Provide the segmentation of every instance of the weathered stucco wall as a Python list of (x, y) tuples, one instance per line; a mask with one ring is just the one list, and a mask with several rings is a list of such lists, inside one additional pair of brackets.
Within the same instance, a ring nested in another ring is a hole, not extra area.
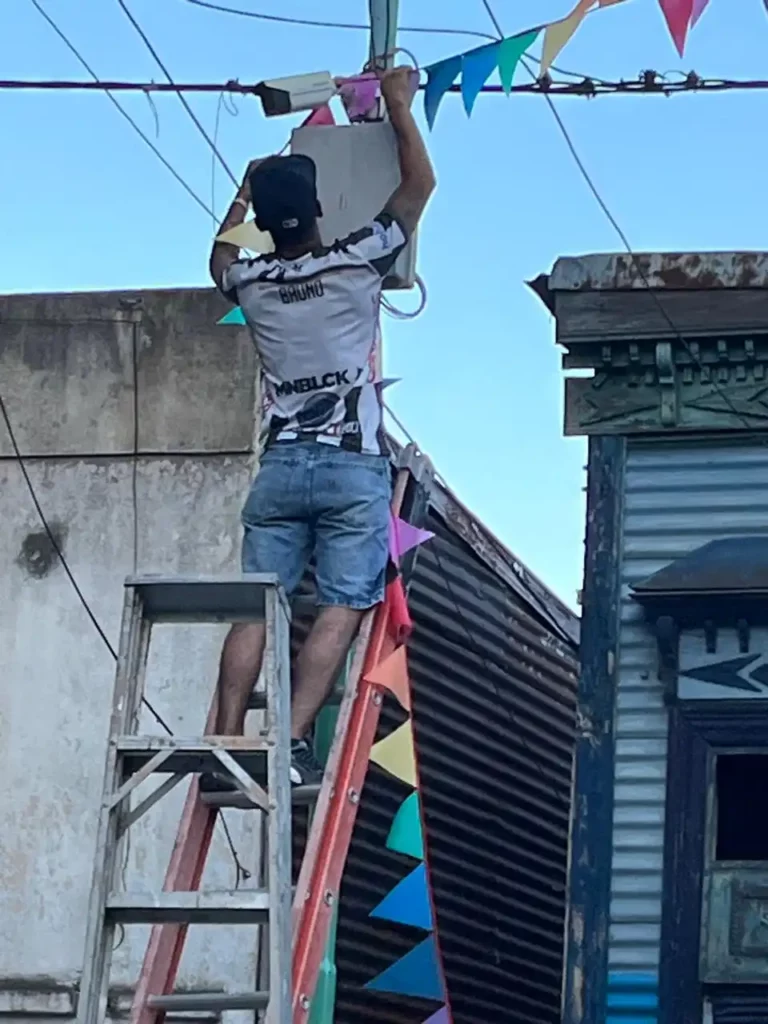
[[(252, 467), (255, 400), (255, 358), (243, 329), (214, 326), (226, 307), (211, 290), (0, 297), (0, 389), (39, 500), (83, 592), (110, 640), (116, 647), (124, 578), (137, 567), (139, 572), (226, 572), (238, 568), (239, 512)], [(0, 424), (0, 771), (0, 1015), (13, 1021), (72, 1014), (80, 972), (113, 678), (112, 658), (91, 624), (42, 529), (4, 426)], [(199, 732), (214, 684), (221, 628), (163, 627), (153, 640), (146, 692), (174, 732)], [(181, 983), (192, 986), (250, 986), (255, 974), (256, 929), (191, 929)], [(129, 888), (160, 888), (186, 787), (181, 786), (132, 831), (125, 880)], [(116, 951), (113, 972), (116, 994), (134, 981), (148, 931), (134, 926)], [(252, 872), (257, 865), (257, 816), (230, 814), (229, 822), (242, 862)], [(234, 883), (235, 869), (220, 827), (206, 881), (226, 887)], [(146, 715), (145, 730), (157, 732), (159, 727)]]

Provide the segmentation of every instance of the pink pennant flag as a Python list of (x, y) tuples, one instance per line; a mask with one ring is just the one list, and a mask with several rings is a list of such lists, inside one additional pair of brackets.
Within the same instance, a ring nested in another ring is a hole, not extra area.
[(376, 75), (373, 72), (339, 81), (339, 92), (350, 121), (358, 120), (366, 116), (373, 108), (379, 96), (379, 81)]
[(694, 0), (693, 8), (690, 23), (692, 29), (695, 26), (709, 3), (709, 0)]
[(390, 555), (393, 561), (398, 564), (403, 555), (409, 551), (434, 537), (434, 533), (413, 526), (398, 517), (392, 516), (390, 520), (389, 533), (389, 545)]
[(313, 111), (302, 123), (302, 127), (310, 125), (318, 126), (322, 125), (327, 126), (335, 125), (335, 119), (330, 106), (326, 104)]
[(694, 4), (694, 0), (659, 0), (660, 5), (672, 37), (679, 54), (683, 57), (688, 29), (691, 22)]

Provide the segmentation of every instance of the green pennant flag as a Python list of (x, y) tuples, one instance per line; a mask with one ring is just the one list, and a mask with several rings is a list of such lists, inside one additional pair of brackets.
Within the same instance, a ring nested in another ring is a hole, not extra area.
[(424, 846), (418, 794), (415, 790), (406, 799), (400, 807), (393, 821), (386, 843), (386, 847), (395, 852), (405, 854), (420, 860), (424, 860)]
[(498, 61), (501, 83), (505, 93), (509, 95), (513, 82), (515, 72), (522, 56), (535, 41), (542, 30), (537, 28), (506, 39), (501, 42)]
[(246, 321), (241, 307), (237, 306), (231, 310), (217, 322), (217, 325), (245, 325)]

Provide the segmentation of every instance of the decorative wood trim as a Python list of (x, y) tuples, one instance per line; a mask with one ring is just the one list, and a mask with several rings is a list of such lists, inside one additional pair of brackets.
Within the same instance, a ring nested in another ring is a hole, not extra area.
[(614, 730), (617, 652), (619, 635), (619, 567), (622, 531), (625, 457), (626, 445), (621, 437), (598, 437), (589, 441), (585, 575), (581, 640), (581, 668), (579, 682), (569, 874), (569, 901), (566, 937), (563, 1024), (604, 1024), (606, 1011), (609, 916), (612, 855), (613, 784), (615, 743)]

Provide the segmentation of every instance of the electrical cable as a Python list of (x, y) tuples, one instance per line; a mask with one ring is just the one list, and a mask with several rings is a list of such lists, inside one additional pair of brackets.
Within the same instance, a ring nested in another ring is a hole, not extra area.
[[(121, 114), (166, 168), (191, 197), (207, 214), (211, 213), (204, 201), (200, 198), (154, 144), (108, 89), (104, 89), (106, 95)], [(38, 0), (29, 0), (32, 4), (91, 76), (95, 82), (101, 85), (101, 79), (83, 57), (74, 45), (41, 5)]]
[[(232, 171), (218, 150), (215, 143), (209, 135), (189, 103), (181, 92), (176, 92), (179, 100), (199, 132), (211, 148), (213, 153), (236, 187), (240, 184)], [(160, 68), (170, 85), (175, 87), (175, 83), (169, 71), (146, 34), (126, 4), (125, 0), (117, 0), (118, 4), (144, 43), (153, 58)]]
[[(352, 23), (334, 22), (282, 16), (252, 11), (246, 11), (210, 2), (206, 0), (185, 0), (190, 4), (223, 13), (279, 23), (321, 28), (359, 30), (370, 32), (370, 26), (359, 23)], [(399, 27), (398, 32), (405, 32), (462, 36), (468, 36), (491, 41), (494, 37), (480, 31), (444, 28), (416, 27), (405, 27)]]
[(394, 306), (386, 297), (382, 296), (381, 300), (381, 304), (386, 313), (396, 320), (407, 321), (412, 320), (419, 316), (425, 309), (427, 302), (427, 289), (423, 280), (417, 273), (415, 276), (415, 282), (420, 292), (420, 300), (416, 309), (412, 311), (403, 311)]

